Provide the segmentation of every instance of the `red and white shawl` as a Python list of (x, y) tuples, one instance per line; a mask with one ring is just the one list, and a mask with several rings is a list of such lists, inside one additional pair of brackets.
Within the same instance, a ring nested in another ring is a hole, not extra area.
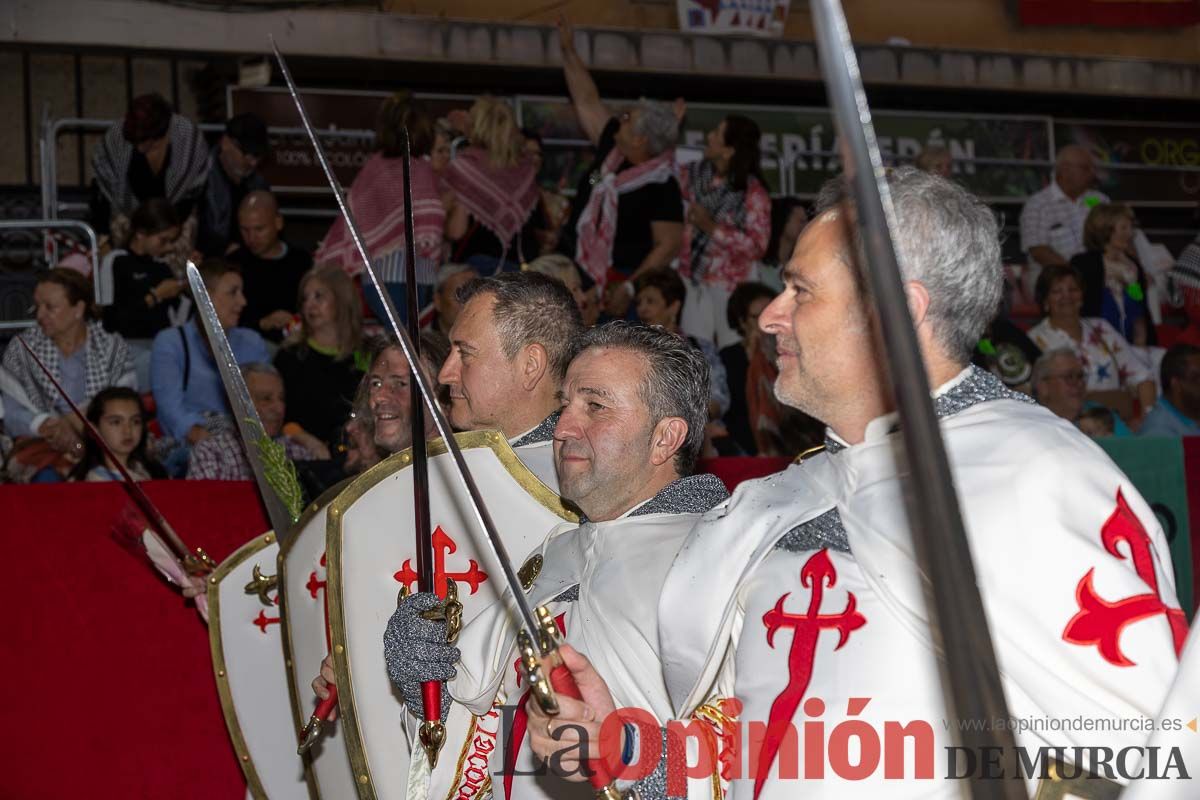
[[(404, 248), (405, 243), (405, 208), (403, 190), (403, 158), (386, 158), (376, 152), (365, 162), (350, 188), (347, 199), (372, 261)], [(438, 193), (436, 178), (430, 163), (422, 159), (412, 159), (411, 185), (413, 206), (415, 249), (419, 258), (439, 259), (445, 220), (445, 211)], [(336, 265), (353, 277), (362, 271), (362, 262), (343, 218), (337, 218), (314, 256), (314, 263)]]
[(666, 181), (675, 176), (674, 149), (669, 149), (653, 158), (625, 170), (616, 171), (625, 158), (615, 146), (604, 159), (587, 204), (581, 214), (576, 227), (578, 236), (575, 259), (602, 289), (611, 264), (612, 250), (615, 239), (619, 196), (647, 185)]
[(531, 159), (523, 157), (517, 165), (510, 167), (497, 167), (490, 163), (488, 154), (483, 149), (472, 146), (458, 153), (446, 168), (444, 182), (455, 191), (457, 199), (481, 225), (494, 234), (505, 248), (521, 230), (537, 203), (536, 169)]

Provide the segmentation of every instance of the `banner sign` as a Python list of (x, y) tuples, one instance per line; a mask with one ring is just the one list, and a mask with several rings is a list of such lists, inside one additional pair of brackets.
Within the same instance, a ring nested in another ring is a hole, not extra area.
[[(984, 199), (1020, 200), (1043, 186), (1045, 170), (1021, 165), (977, 165), (967, 160), (978, 158), (1050, 161), (1051, 155), (1049, 118), (876, 111), (873, 116), (883, 157), (893, 156), (908, 163), (927, 145), (938, 144), (947, 147), (958, 161), (954, 168), (955, 176)], [(762, 132), (763, 171), (773, 194), (812, 195), (841, 169), (833, 120), (826, 109), (749, 106), (689, 103), (680, 138), (681, 147), (696, 151), (703, 150), (705, 135), (730, 114), (742, 114), (756, 121)], [(564, 187), (573, 187), (590, 162), (589, 149), (569, 103), (565, 99), (520, 97), (517, 105), (523, 126), (537, 131), (544, 139), (559, 140), (570, 153), (553, 156), (547, 143), (547, 166), (543, 176)]]
[[(1099, 188), (1115, 200), (1129, 202), (1150, 200), (1194, 203), (1200, 195), (1200, 126), (1181, 124), (1136, 123), (1075, 120), (1055, 120), (1055, 140), (1058, 147), (1073, 143), (1084, 146), (1097, 156)], [(1106, 169), (1106, 165), (1132, 165), (1156, 168), (1142, 170)], [(1194, 171), (1180, 171), (1182, 167)]]
[(791, 0), (677, 0), (679, 27), (682, 32), (713, 35), (748, 35), (768, 37), (778, 37), (782, 36)]
[(1117, 27), (1123, 28), (1140, 27), (1173, 27), (1191, 25), (1200, 22), (1200, 0), (1020, 0), (1019, 7), (1020, 20), (1023, 25), (1060, 25)]
[(1188, 505), (1187, 480), (1182, 439), (1178, 438), (1107, 437), (1096, 441), (1128, 477), (1154, 511), (1167, 537), (1174, 566), (1176, 589), (1180, 603), (1190, 621), (1194, 609), (1191, 542)]
[[(315, 130), (339, 129), (353, 131), (374, 131), (381, 103), (392, 93), (363, 91), (300, 89), (301, 95)], [(324, 189), (327, 184), (307, 138), (302, 132), (286, 135), (270, 135), (271, 157), (258, 169), (277, 191)], [(269, 127), (300, 128), (301, 124), (294, 104), (286, 88), (278, 87), (247, 88), (230, 86), (226, 104), (230, 116), (246, 112), (255, 112)], [(328, 159), (342, 185), (348, 187), (362, 165), (374, 150), (373, 140), (354, 137), (321, 137)], [(475, 98), (466, 96), (416, 94), (435, 118), (444, 116), (452, 110), (469, 108)]]

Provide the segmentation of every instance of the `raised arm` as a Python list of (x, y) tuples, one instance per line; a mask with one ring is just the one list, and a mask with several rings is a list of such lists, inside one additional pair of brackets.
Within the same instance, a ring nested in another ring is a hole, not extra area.
[(576, 115), (588, 139), (594, 144), (598, 143), (605, 126), (612, 115), (602, 102), (596, 85), (575, 47), (573, 28), (564, 16), (559, 19), (558, 26), (564, 73)]

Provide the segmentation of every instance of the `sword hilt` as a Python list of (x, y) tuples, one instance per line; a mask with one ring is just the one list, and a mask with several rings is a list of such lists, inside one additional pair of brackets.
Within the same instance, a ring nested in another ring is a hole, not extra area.
[(302, 755), (313, 746), (320, 737), (323, 730), (322, 723), (327, 720), (329, 716), (336, 707), (338, 702), (337, 686), (331, 683), (328, 687), (329, 696), (317, 705), (312, 715), (300, 733), (300, 742), (296, 752)]

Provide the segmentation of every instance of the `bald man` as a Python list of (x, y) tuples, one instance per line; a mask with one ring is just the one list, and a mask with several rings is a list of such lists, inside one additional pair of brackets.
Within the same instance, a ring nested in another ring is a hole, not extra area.
[(1045, 188), (1029, 197), (1019, 217), (1022, 248), (1027, 253), (1032, 271), (1039, 272), (1041, 267), (1064, 264), (1073, 256), (1084, 251), (1083, 240), (1083, 228), (1087, 215), (1095, 205), (1109, 202), (1109, 197), (1092, 188), (1096, 180), (1096, 166), (1092, 153), (1083, 146), (1072, 144), (1062, 148), (1057, 155), (1053, 181)]
[(243, 244), (228, 257), (241, 266), (247, 303), (239, 324), (260, 332), (264, 337), (277, 341), (282, 340), (284, 330), (293, 320), (298, 308), (297, 292), (301, 278), (312, 266), (312, 255), (279, 238), (284, 224), (274, 195), (267, 191), (253, 191), (246, 195), (238, 209), (238, 223)]

